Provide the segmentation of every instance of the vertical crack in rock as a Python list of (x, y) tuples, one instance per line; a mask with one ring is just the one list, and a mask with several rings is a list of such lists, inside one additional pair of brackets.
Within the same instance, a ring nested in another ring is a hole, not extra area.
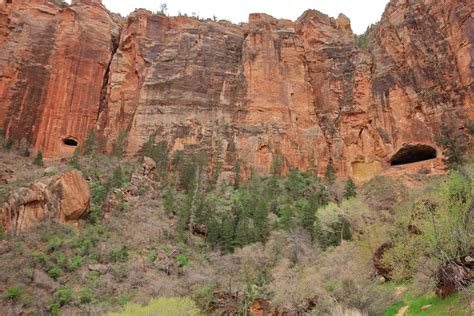
[(99, 117), (105, 108), (107, 101), (107, 97), (110, 86), (109, 85), (111, 73), (111, 66), (120, 44), (122, 29), (120, 29), (117, 37), (112, 35), (111, 46), (111, 52), (109, 60), (104, 74), (102, 87), (100, 96), (100, 100), (98, 109), (97, 114), (97, 122), (99, 119)]

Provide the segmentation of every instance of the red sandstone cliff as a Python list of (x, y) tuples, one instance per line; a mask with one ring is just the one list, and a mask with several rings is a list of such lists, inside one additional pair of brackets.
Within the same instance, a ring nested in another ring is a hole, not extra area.
[(42, 149), (46, 156), (62, 156), (70, 154), (74, 149), (63, 144), (63, 140), (69, 138), (79, 142), (84, 139), (89, 129), (95, 125), (101, 105), (101, 95), (105, 76), (119, 36), (119, 28), (108, 11), (97, 1), (74, 1), (74, 5), (63, 10), (45, 1), (23, 1), (13, 0), (11, 4), (0, 4), (0, 123), (7, 136), (20, 140), (24, 138), (37, 149)]
[[(235, 160), (240, 158), (246, 171), (252, 167), (261, 172), (268, 172), (275, 155), (282, 155), (286, 167), (295, 166), (305, 169), (317, 167), (321, 174), (331, 162), (340, 174), (365, 179), (389, 168), (392, 157), (401, 150), (410, 154), (437, 148), (433, 138), (442, 123), (448, 122), (463, 128), (465, 123), (473, 119), (473, 70), (472, 66), (474, 21), (472, 15), (474, 4), (461, 0), (391, 0), (381, 20), (365, 37), (361, 45), (356, 45), (357, 37), (352, 33), (349, 20), (342, 14), (335, 20), (315, 11), (308, 10), (296, 21), (278, 20), (264, 14), (252, 14), (248, 24), (237, 26), (228, 22), (200, 21), (195, 18), (158, 16), (144, 10), (137, 10), (123, 23), (114, 18), (98, 1), (75, 1), (73, 6), (63, 10), (39, 0), (26, 5), (14, 0), (12, 4), (0, 5), (0, 125), (14, 138), (25, 137), (50, 157), (67, 156), (74, 148), (62, 143), (68, 137), (82, 143), (89, 129), (96, 128), (108, 141), (108, 148), (122, 130), (128, 133), (127, 153), (135, 154), (154, 132), (158, 141), (166, 140), (173, 150), (195, 151), (205, 149), (211, 152), (221, 142), (225, 152), (224, 176), (231, 171)], [(440, 162), (430, 161), (429, 166), (436, 167)]]

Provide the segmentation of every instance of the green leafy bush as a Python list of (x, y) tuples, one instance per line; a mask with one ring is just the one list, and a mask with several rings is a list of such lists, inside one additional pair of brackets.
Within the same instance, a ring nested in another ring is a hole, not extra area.
[(424, 256), (429, 259), (432, 264), (439, 265), (447, 261), (456, 259), (468, 253), (474, 239), (474, 221), (468, 219), (473, 217), (472, 181), (457, 172), (451, 172), (447, 179), (443, 182), (430, 193), (425, 194), (416, 200), (397, 209), (397, 220), (396, 227), (392, 232), (392, 238), (394, 242), (394, 247), (386, 252), (383, 258), (385, 263), (393, 268), (393, 277), (397, 280), (411, 278), (419, 264), (420, 258)]
[(61, 287), (56, 291), (55, 296), (55, 300), (56, 304), (61, 307), (70, 303), (73, 301), (73, 291), (70, 289), (66, 287)]
[(188, 265), (189, 263), (189, 259), (187, 255), (183, 254), (178, 254), (175, 259), (179, 266), (183, 267)]
[(47, 255), (41, 252), (34, 252), (30, 254), (34, 262), (39, 264), (44, 267), (47, 265), (48, 259)]
[(6, 295), (7, 299), (14, 301), (16, 301), (19, 299), (23, 292), (21, 288), (16, 286), (12, 286), (7, 289), (7, 293)]
[(115, 246), (109, 251), (108, 256), (110, 261), (113, 262), (126, 262), (128, 259), (128, 247), (123, 245), (119, 246)]
[(82, 289), (81, 288), (79, 295), (79, 300), (82, 304), (86, 304), (91, 303), (95, 301), (95, 295), (92, 289), (86, 287)]
[(63, 271), (57, 266), (52, 266), (48, 271), (48, 275), (55, 280), (57, 280), (63, 273)]

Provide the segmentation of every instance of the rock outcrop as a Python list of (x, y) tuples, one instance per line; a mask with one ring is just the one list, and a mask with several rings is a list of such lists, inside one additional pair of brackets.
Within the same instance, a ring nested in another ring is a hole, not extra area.
[[(223, 176), (230, 177), (236, 160), (241, 161), (243, 176), (253, 170), (268, 173), (275, 158), (282, 159), (284, 171), (292, 167), (315, 170), (321, 175), (331, 163), (340, 175), (346, 175), (362, 181), (380, 173), (402, 168), (405, 163), (442, 157), (434, 138), (443, 123), (448, 123), (462, 130), (474, 117), (473, 105), (474, 93), (472, 60), (473, 4), (460, 0), (391, 0), (380, 22), (359, 38), (352, 33), (349, 19), (342, 14), (335, 19), (313, 10), (306, 11), (297, 21), (279, 20), (264, 14), (251, 14), (248, 24), (235, 25), (225, 21), (200, 20), (188, 17), (166, 17), (140, 9), (131, 14), (125, 22), (109, 13), (98, 0), (78, 0), (65, 10), (39, 0), (25, 5), (16, 0), (0, 6), (0, 125), (9, 137), (18, 139), (24, 137), (49, 157), (68, 156), (76, 146), (82, 144), (89, 129), (96, 128), (100, 136), (107, 140), (106, 149), (111, 149), (113, 141), (126, 134), (126, 153), (136, 155), (153, 134), (158, 142), (166, 141), (172, 151), (182, 150), (188, 154), (206, 149), (211, 159), (224, 156)], [(419, 168), (440, 169), (442, 164), (430, 162)]]
[(47, 218), (53, 218), (60, 222), (74, 225), (90, 211), (90, 194), (88, 186), (80, 172), (76, 171), (71, 171), (58, 176), (41, 179), (33, 184), (28, 188), (21, 188), (11, 193), (7, 201), (0, 209), (0, 216), (2, 223), (3, 230), (8, 233), (17, 234), (35, 226), (41, 220)]

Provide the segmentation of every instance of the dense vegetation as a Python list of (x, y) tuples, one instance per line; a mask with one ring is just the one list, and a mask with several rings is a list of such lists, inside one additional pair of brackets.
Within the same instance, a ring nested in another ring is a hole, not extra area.
[[(334, 167), (330, 166), (323, 177), (291, 168), (288, 174), (281, 174), (285, 163), (278, 155), (272, 163), (272, 175), (253, 174), (244, 182), (239, 162), (233, 168), (232, 181), (224, 181), (221, 176), (224, 163), (221, 145), (217, 140), (212, 153), (200, 152), (194, 155), (180, 151), (171, 154), (166, 142), (157, 143), (153, 135), (143, 148), (142, 157), (152, 157), (157, 167), (150, 181), (141, 183), (131, 176), (142, 163), (123, 159), (126, 135), (122, 132), (114, 143), (112, 155), (99, 154), (100, 143), (91, 131), (82, 149), (78, 148), (66, 164), (57, 165), (55, 173), (72, 168), (79, 169), (87, 180), (92, 194), (91, 211), (80, 229), (62, 225), (50, 220), (41, 222), (37, 228), (19, 236), (0, 236), (11, 247), (0, 259), (1, 283), (5, 285), (3, 303), (18, 311), (69, 315), (79, 311), (100, 315), (114, 310), (126, 315), (142, 315), (160, 310), (178, 311), (191, 315), (225, 312), (245, 315), (258, 299), (279, 310), (320, 315), (341, 315), (345, 313), (376, 315), (393, 315), (406, 305), (413, 314), (428, 304), (435, 315), (437, 311), (453, 314), (467, 313), (472, 295), (472, 285), (462, 285), (456, 295), (443, 300), (435, 298), (436, 272), (440, 265), (466, 254), (473, 245), (472, 197), (474, 166), (466, 156), (449, 166), (453, 169), (446, 177), (420, 173), (405, 176), (411, 181), (425, 184), (408, 190), (401, 179), (377, 177), (359, 189), (351, 179), (336, 179)], [(2, 185), (0, 192), (7, 192), (20, 184), (24, 185), (43, 175), (42, 158), (20, 156), (25, 150), (12, 144), (5, 147), (1, 155), (27, 163), (31, 171), (13, 187)], [(394, 245), (384, 253), (382, 261), (390, 272), (390, 282), (384, 282), (373, 268), (372, 257), (379, 246), (388, 240)], [(19, 156), (12, 152), (17, 147)]]

